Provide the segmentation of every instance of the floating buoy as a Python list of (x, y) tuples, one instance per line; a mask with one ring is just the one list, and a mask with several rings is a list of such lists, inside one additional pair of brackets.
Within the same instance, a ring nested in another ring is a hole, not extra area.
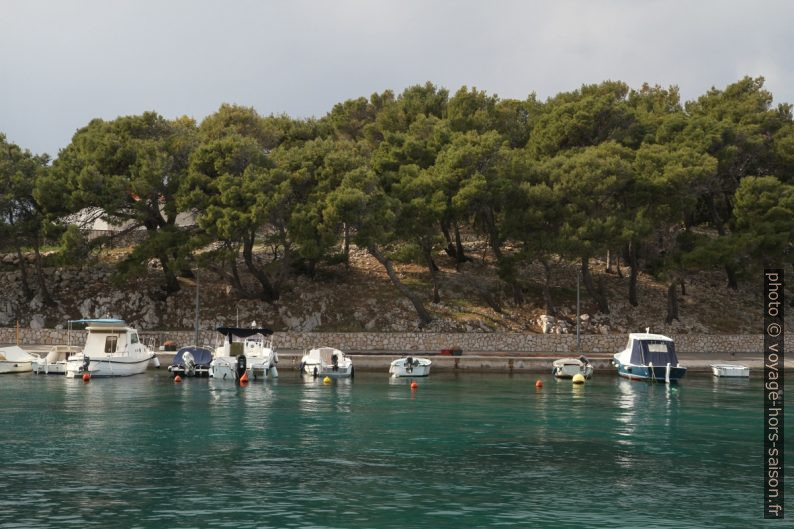
[(182, 380), (181, 376), (177, 374), (174, 378), (174, 382), (176, 383), (180, 383)]
[(415, 390), (419, 387), (417, 382), (416, 381), (412, 381), (410, 385), (411, 390)]
[(326, 384), (330, 384), (331, 382), (331, 378), (327, 376), (325, 378), (324, 376), (323, 383)]
[(86, 372), (84, 372), (82, 376), (82, 378), (84, 382), (88, 382), (89, 381), (91, 377), (90, 373)]
[(585, 377), (580, 373), (576, 373), (572, 378), (572, 382), (575, 384), (584, 384), (585, 382)]
[(240, 380), (239, 378), (240, 384), (244, 384), (248, 382), (249, 381), (248, 377), (247, 372), (244, 372), (240, 378)]
[(539, 389), (543, 387), (543, 383), (542, 380), (538, 379), (535, 384), (535, 387)]

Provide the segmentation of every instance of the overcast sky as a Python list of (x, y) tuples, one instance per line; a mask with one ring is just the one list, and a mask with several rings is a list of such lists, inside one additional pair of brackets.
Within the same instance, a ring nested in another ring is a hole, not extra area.
[(96, 116), (107, 119), (154, 110), (169, 118), (186, 114), (200, 120), (225, 101), (254, 107), (262, 114), (285, 112), (295, 117), (322, 116), (337, 102), (386, 89), (400, 91), (410, 85), (429, 81), (454, 91), (464, 84), (507, 98), (523, 98), (533, 91), (542, 98), (607, 79), (622, 80), (635, 88), (644, 83), (679, 86), (685, 99), (695, 98), (713, 86), (721, 88), (745, 75), (764, 76), (777, 102), (794, 102), (794, 1), (635, 0), (592, 1), (333, 0), (320, 1), (230, 0), (0, 0), (0, 130), (9, 140), (35, 152), (54, 155), (69, 142), (74, 132)]

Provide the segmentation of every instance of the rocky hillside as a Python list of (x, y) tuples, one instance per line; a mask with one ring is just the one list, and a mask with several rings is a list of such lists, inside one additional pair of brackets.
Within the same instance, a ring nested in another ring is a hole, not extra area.
[[(349, 270), (342, 265), (322, 268), (313, 280), (299, 275), (284, 285), (281, 298), (274, 306), (255, 300), (238, 300), (222, 280), (210, 272), (201, 272), (201, 328), (239, 323), (246, 326), (252, 321), (281, 330), (326, 331), (418, 331), (418, 320), (410, 303), (390, 284), (383, 268), (365, 252), (353, 249)], [(69, 319), (112, 316), (124, 318), (143, 329), (193, 329), (195, 313), (195, 280), (183, 278), (181, 292), (164, 299), (160, 287), (161, 274), (153, 262), (147, 275), (122, 285), (112, 283), (112, 259), (108, 256), (77, 268), (51, 267), (47, 269), (48, 285), (57, 303), (47, 307), (38, 296), (28, 303), (22, 295), (14, 256), (4, 256), (0, 270), (0, 286), (5, 294), (0, 301), (0, 326), (9, 326), (60, 327)], [(456, 271), (451, 258), (438, 254), (441, 303), (430, 303), (430, 278), (425, 268), (414, 264), (397, 264), (400, 279), (427, 299), (426, 305), (435, 319), (425, 330), (482, 332), (501, 331), (575, 333), (576, 267), (569, 263), (555, 263), (552, 270), (553, 293), (559, 312), (555, 320), (543, 316), (540, 267), (526, 270), (527, 303), (519, 308), (510, 303), (508, 289), (500, 282), (482, 244), (471, 243), (467, 249), (474, 258)], [(761, 277), (743, 282), (738, 292), (725, 289), (723, 274), (701, 272), (686, 283), (686, 295), (679, 297), (681, 321), (665, 326), (666, 286), (645, 275), (640, 275), (639, 290), (640, 307), (631, 307), (627, 300), (627, 280), (616, 273), (605, 273), (605, 262), (592, 261), (595, 279), (603, 281), (609, 293), (611, 314), (599, 314), (582, 286), (582, 333), (623, 333), (648, 327), (662, 333), (759, 333), (761, 329)]]

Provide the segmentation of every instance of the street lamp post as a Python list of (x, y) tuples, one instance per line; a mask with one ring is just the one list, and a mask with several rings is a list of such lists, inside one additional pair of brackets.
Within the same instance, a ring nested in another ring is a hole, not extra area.
[(194, 342), (197, 347), (199, 344), (199, 324), (200, 302), (199, 272), (198, 267), (195, 271), (196, 289), (195, 312), (195, 340)]
[(580, 327), (580, 278), (581, 272), (577, 270), (576, 287), (576, 328), (577, 350), (577, 354), (581, 354)]

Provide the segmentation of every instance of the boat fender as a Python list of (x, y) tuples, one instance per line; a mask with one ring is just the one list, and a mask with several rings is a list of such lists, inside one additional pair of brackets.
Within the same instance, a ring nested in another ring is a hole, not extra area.
[(241, 378), (246, 371), (247, 366), (246, 357), (245, 355), (239, 355), (237, 358), (236, 372), (236, 376), (238, 379)]

